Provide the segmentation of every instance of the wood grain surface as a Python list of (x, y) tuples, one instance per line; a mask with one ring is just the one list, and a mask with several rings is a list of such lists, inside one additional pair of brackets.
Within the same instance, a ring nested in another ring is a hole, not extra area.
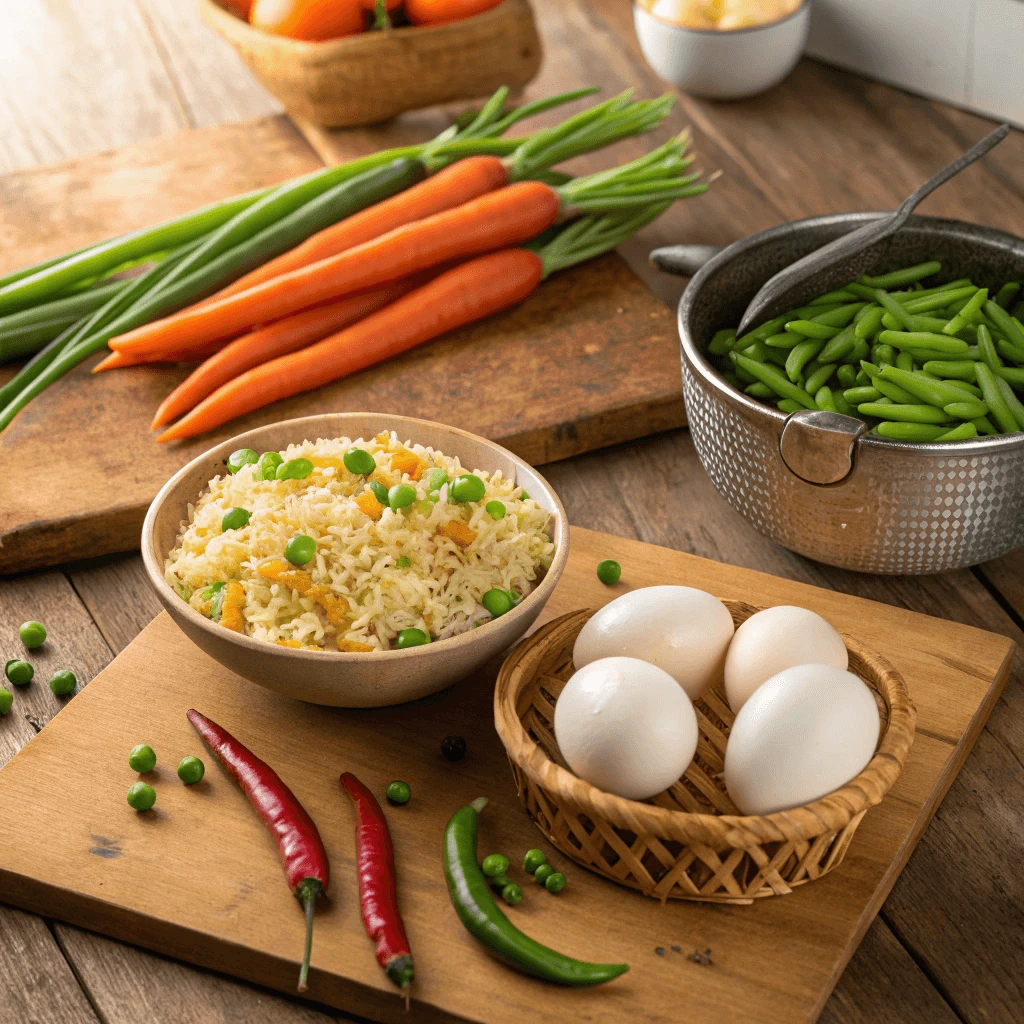
[[(630, 961), (632, 973), (621, 983), (586, 992), (558, 990), (510, 974), (466, 937), (451, 910), (438, 863), (438, 845), (449, 813), (482, 792), (492, 799), (481, 823), (481, 848), (520, 852), (541, 841), (519, 804), (492, 721), (493, 666), (435, 698), (397, 708), (357, 712), (317, 708), (268, 693), (228, 672), (193, 646), (162, 614), (0, 774), (0, 801), (9, 812), (0, 823), (0, 884), (14, 903), (287, 991), (292, 989), (301, 939), (301, 914), (285, 887), (263, 827), (224, 772), (212, 765), (204, 784), (186, 789), (172, 777), (176, 759), (202, 747), (183, 715), (195, 705), (245, 740), (279, 770), (319, 823), (333, 864), (333, 893), (318, 921), (309, 994), (316, 1000), (378, 1020), (563, 1021), (622, 1021), (642, 994), (647, 1020), (676, 1021), (678, 987), (688, 988), (688, 1019), (697, 1024), (758, 1019), (767, 1024), (814, 1021), (841, 971), (975, 739), (1006, 680), (1013, 644), (1001, 636), (623, 539), (577, 529), (572, 534), (569, 564), (542, 618), (601, 604), (635, 587), (671, 582), (705, 588), (723, 597), (809, 606), (884, 655), (902, 672), (918, 710), (919, 732), (902, 775), (882, 805), (867, 814), (840, 869), (787, 897), (760, 901), (752, 907), (663, 906), (578, 868), (569, 868), (571, 885), (561, 906), (530, 888), (519, 920), (542, 941), (589, 959)], [(410, 1018), (375, 963), (354, 903), (351, 815), (339, 795), (335, 773), (352, 769), (379, 793), (394, 776), (410, 781), (415, 799), (391, 814), (406, 917), (419, 970)], [(135, 777), (115, 756), (143, 739), (158, 751), (157, 810), (141, 816), (126, 809), (123, 793)], [(471, 755), (456, 767), (440, 758), (439, 739), (453, 730), (467, 737)], [(604, 556), (620, 561), (624, 579), (612, 588), (598, 582), (593, 567)], [(671, 946), (713, 950), (713, 971), (672, 952)], [(95, 766), (58, 786), (67, 761)], [(95, 765), (95, 751), (109, 752), (110, 766)]]

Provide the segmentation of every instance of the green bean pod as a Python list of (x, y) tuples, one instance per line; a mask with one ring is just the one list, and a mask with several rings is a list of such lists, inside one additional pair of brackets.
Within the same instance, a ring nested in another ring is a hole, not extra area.
[(869, 311), (857, 323), (855, 327), (855, 336), (860, 339), (867, 339), (872, 337), (881, 329), (886, 312), (884, 308), (878, 305), (866, 307)]
[(797, 319), (788, 322), (785, 326), (786, 331), (799, 334), (810, 339), (828, 340), (840, 333), (841, 327), (831, 327), (817, 321)]
[(968, 299), (974, 295), (977, 289), (973, 284), (954, 289), (944, 290), (908, 299), (900, 303), (906, 312), (913, 315), (943, 309), (952, 302)]
[(708, 346), (708, 353), (715, 355), (723, 355), (728, 353), (736, 342), (736, 331), (733, 329), (724, 329), (716, 332)]
[(952, 336), (973, 320), (981, 310), (988, 298), (988, 288), (980, 288), (942, 329), (942, 333)]
[(811, 318), (811, 322), (823, 324), (827, 326), (841, 329), (847, 327), (854, 319), (857, 313), (869, 303), (862, 302), (853, 302), (817, 315)]
[(836, 368), (836, 364), (821, 364), (808, 374), (804, 383), (804, 388), (809, 394), (813, 395), (830, 381)]
[(796, 382), (801, 372), (808, 363), (817, 356), (824, 346), (824, 340), (809, 339), (793, 348), (788, 354), (785, 367), (787, 374), (791, 382)]
[(1008, 309), (1021, 288), (1021, 284), (1017, 282), (1006, 282), (998, 291), (994, 299), (997, 304), (1004, 309)]
[(855, 301), (857, 296), (845, 289), (839, 289), (825, 294), (812, 301), (809, 305), (817, 306), (835, 303), (843, 303)]
[(984, 313), (1015, 348), (1024, 352), (1024, 328), (1004, 309), (994, 301), (990, 300), (984, 304)]
[(628, 964), (595, 964), (569, 958), (531, 939), (512, 925), (495, 901), (477, 860), (477, 825), (479, 812), (488, 801), (480, 798), (453, 814), (445, 830), (443, 856), (445, 876), (452, 904), (466, 929), (502, 961), (523, 972), (544, 980), (571, 986), (591, 986), (612, 980), (628, 970)]
[(754, 382), (743, 389), (748, 396), (760, 399), (773, 399), (775, 395), (771, 388), (759, 381)]
[(878, 340), (902, 351), (909, 351), (913, 354), (923, 350), (954, 355), (967, 353), (969, 348), (968, 343), (960, 339), (948, 337), (930, 332), (919, 332), (913, 331), (901, 332), (889, 330), (884, 330), (878, 335)]
[(805, 340), (801, 335), (786, 331), (770, 336), (764, 340), (765, 347), (788, 351)]
[[(969, 400), (972, 396), (957, 385), (934, 379), (915, 372), (906, 371), (890, 366), (882, 369), (879, 376), (897, 386), (917, 400), (939, 408), (951, 403)], [(986, 410), (974, 414), (974, 416), (984, 415)]]
[(804, 408), (801, 404), (789, 399), (781, 399), (776, 404), (778, 409), (788, 414), (801, 410)]
[(939, 436), (935, 440), (944, 442), (949, 441), (956, 441), (967, 440), (977, 438), (978, 434), (976, 426), (971, 422), (966, 422)]
[(977, 381), (982, 390), (983, 398), (989, 408), (989, 412), (999, 429), (1003, 433), (1014, 433), (1020, 429), (1015, 417), (1006, 403), (1002, 393), (996, 383), (996, 378), (991, 368), (985, 362), (977, 362), (976, 367)]
[(883, 397), (882, 393), (873, 386), (858, 386), (845, 390), (843, 394), (846, 402), (855, 407), (861, 404), (876, 402)]
[(837, 362), (851, 353), (858, 342), (854, 332), (853, 324), (847, 326), (838, 334), (827, 342), (818, 354), (818, 358), (823, 363)]
[(989, 411), (988, 407), (984, 402), (974, 401), (962, 401), (948, 404), (942, 408), (948, 415), (956, 419), (970, 421), (986, 415)]
[(813, 410), (817, 408), (812, 396), (792, 382), (791, 380), (772, 365), (759, 363), (735, 352), (730, 354), (738, 371), (744, 370), (756, 379), (766, 384), (781, 398), (789, 399), (797, 402), (804, 408)]
[(863, 276), (859, 279), (859, 283), (868, 287), (879, 289), (887, 289), (904, 287), (940, 272), (943, 265), (937, 261), (928, 261), (917, 265), (904, 268), (880, 276)]
[(937, 440), (949, 430), (944, 427), (925, 424), (894, 421), (881, 421), (875, 429), (879, 435), (890, 439), (913, 443), (929, 443)]
[(878, 402), (860, 404), (857, 408), (862, 415), (909, 423), (924, 424), (939, 424), (947, 422), (949, 418), (943, 410), (927, 405), (913, 405), (897, 403), (889, 404)]
[(910, 371), (914, 369), (915, 363), (912, 355), (908, 352), (900, 351), (896, 356), (895, 366), (900, 369)]
[(1017, 423), (1019, 430), (1024, 430), (1024, 406), (1017, 397), (1010, 385), (1002, 378), (1002, 377), (994, 376), (995, 385), (1007, 407), (1010, 411)]
[(971, 421), (978, 431), (979, 435), (991, 436), (1000, 433), (991, 422), (987, 416), (985, 416)]
[(844, 363), (837, 368), (836, 374), (838, 382), (843, 389), (853, 388), (856, 384), (857, 371), (854, 366)]

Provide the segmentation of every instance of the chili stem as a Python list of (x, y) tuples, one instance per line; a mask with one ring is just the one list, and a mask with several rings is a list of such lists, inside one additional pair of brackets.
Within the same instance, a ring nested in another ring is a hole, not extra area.
[(308, 977), (311, 955), (315, 914), (315, 903), (316, 895), (306, 883), (301, 897), (305, 913), (306, 932), (304, 952), (298, 985), (298, 992), (305, 992), (308, 987)]

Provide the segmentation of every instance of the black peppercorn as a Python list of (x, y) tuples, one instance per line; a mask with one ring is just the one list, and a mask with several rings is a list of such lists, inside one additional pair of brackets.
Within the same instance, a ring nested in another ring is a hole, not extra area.
[(467, 749), (466, 741), (463, 737), (451, 735), (444, 738), (441, 744), (441, 752), (445, 759), (450, 762), (457, 762), (462, 760), (466, 757)]

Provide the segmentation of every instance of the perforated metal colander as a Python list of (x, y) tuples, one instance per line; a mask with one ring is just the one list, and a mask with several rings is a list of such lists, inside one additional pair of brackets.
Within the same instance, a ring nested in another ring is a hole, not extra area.
[[(760, 531), (791, 550), (828, 564), (869, 573), (913, 575), (939, 572), (995, 558), (1024, 543), (1024, 433), (951, 444), (908, 444), (866, 435), (863, 421), (829, 412), (802, 411), (788, 416), (733, 389), (703, 356), (715, 330), (735, 325), (753, 294), (774, 273), (841, 234), (857, 228), (878, 214), (848, 214), (808, 219), (763, 231), (719, 251), (693, 277), (678, 306), (684, 389), (690, 431), (701, 462), (724, 497)], [(1024, 241), (1000, 231), (952, 220), (913, 216), (904, 229), (861, 254), (856, 264), (818, 274), (792, 295), (794, 307), (856, 276), (935, 259), (943, 262), (942, 280), (969, 276), (980, 286), (996, 287), (1008, 280), (1024, 280)]]

